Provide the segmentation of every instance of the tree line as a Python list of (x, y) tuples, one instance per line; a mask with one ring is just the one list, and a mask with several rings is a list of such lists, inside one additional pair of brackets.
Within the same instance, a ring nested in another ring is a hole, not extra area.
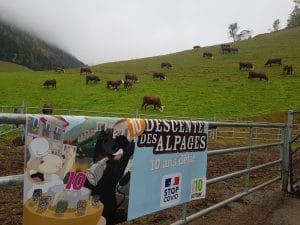
[(52, 46), (39, 39), (34, 37), (27, 33), (13, 26), (8, 25), (0, 21), (0, 60), (14, 63), (18, 64), (23, 65), (33, 70), (48, 70), (52, 69), (57, 66), (67, 68), (84, 66), (84, 64), (73, 56), (54, 46)]

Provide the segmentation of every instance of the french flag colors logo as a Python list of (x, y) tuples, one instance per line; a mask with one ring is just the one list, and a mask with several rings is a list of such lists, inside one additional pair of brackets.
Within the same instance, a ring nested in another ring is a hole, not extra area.
[(177, 204), (180, 202), (181, 190), (181, 175), (180, 173), (176, 173), (174, 174), (170, 174), (164, 175), (162, 179), (161, 196), (160, 204), (161, 208), (169, 207)]

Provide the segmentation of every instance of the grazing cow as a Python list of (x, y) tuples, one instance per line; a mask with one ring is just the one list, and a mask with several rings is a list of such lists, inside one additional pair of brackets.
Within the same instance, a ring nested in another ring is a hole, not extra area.
[(124, 89), (128, 90), (130, 87), (131, 89), (135, 81), (130, 79), (126, 79), (124, 82)]
[(131, 80), (135, 83), (139, 81), (137, 76), (134, 74), (126, 73), (125, 76), (125, 80)]
[(194, 46), (193, 45), (193, 49), (197, 49), (201, 47), (198, 45)]
[(43, 87), (45, 87), (49, 88), (50, 86), (54, 88), (56, 88), (56, 80), (54, 79), (52, 80), (47, 80), (43, 83)]
[(161, 79), (166, 80), (166, 75), (164, 73), (160, 72), (154, 72), (153, 75), (153, 80), (155, 78), (159, 78), (161, 81)]
[(274, 58), (272, 59), (268, 59), (266, 63), (265, 62), (265, 66), (269, 65), (270, 66), (273, 64), (278, 64), (282, 66), (282, 59), (280, 58)]
[(267, 75), (263, 72), (261, 72), (249, 71), (249, 74), (248, 79), (255, 78), (259, 78), (260, 80), (265, 79), (267, 82), (268, 80), (268, 79)]
[(170, 63), (166, 62), (162, 62), (161, 64), (161, 68), (165, 68), (165, 67), (169, 69), (170, 68), (172, 68), (172, 65)]
[(292, 75), (293, 73), (293, 66), (291, 65), (285, 65), (283, 68), (283, 72), (281, 73), (288, 75)]
[(100, 78), (98, 76), (94, 75), (86, 75), (86, 83), (87, 85), (89, 81), (94, 81), (92, 82), (96, 83), (100, 81)]
[(110, 80), (108, 81), (107, 82), (107, 88), (115, 89), (115, 91), (118, 87), (120, 85), (125, 82), (122, 80)]
[(80, 70), (80, 74), (81, 76), (84, 72), (86, 75), (92, 73), (92, 70), (89, 68), (81, 68)]
[(43, 114), (48, 115), (52, 115), (53, 111), (53, 105), (50, 103), (46, 103), (43, 105), (42, 112)]
[(141, 106), (142, 110), (144, 106), (145, 110), (147, 109), (145, 108), (149, 105), (153, 105), (155, 110), (157, 106), (161, 112), (163, 111), (164, 107), (165, 106), (162, 106), (160, 99), (160, 98), (153, 96), (144, 96), (143, 99), (142, 108)]
[(209, 52), (204, 52), (203, 54), (203, 58), (207, 58), (212, 59), (213, 58), (213, 54)]
[(65, 70), (61, 67), (56, 67), (55, 70), (55, 72), (60, 73), (65, 73)]
[(230, 48), (231, 47), (230, 44), (221, 44), (221, 48)]
[(239, 69), (242, 70), (244, 68), (253, 70), (254, 68), (253, 64), (250, 62), (240, 62), (239, 65)]
[(224, 47), (223, 46), (222, 51), (223, 54), (228, 53), (232, 53), (230, 52), (237, 53), (238, 51), (238, 49), (236, 48), (228, 47)]

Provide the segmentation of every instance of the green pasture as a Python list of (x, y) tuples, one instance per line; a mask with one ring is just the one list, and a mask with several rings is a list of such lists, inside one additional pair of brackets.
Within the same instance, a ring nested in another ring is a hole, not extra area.
[[(52, 71), (45, 71), (37, 72), (25, 70), (18, 70), (14, 72), (0, 70), (0, 105), (17, 105), (24, 101), (26, 106), (39, 107), (48, 102), (52, 103), (56, 109), (77, 109), (93, 111), (135, 113), (138, 109), (140, 113), (151, 114), (158, 114), (162, 116), (175, 116), (205, 118), (239, 118), (264, 113), (271, 113), (277, 111), (285, 111), (289, 109), (300, 109), (300, 27), (261, 35), (251, 39), (230, 44), (240, 50), (237, 54), (222, 54), (219, 45), (196, 49), (192, 49), (194, 43), (191, 43), (191, 49), (181, 52), (156, 57), (102, 64), (91, 67), (95, 75), (99, 76), (101, 80), (98, 84), (85, 85), (85, 76), (79, 74), (79, 68), (66, 70), (66, 74), (59, 74)], [(122, 87), (115, 91), (106, 88), (106, 80), (124, 79), (125, 72), (136, 73), (140, 81), (127, 91)], [(268, 82), (256, 79), (248, 80), (248, 71), (239, 71), (239, 61), (249, 61), (254, 63), (255, 71), (265, 71), (269, 78)], [(164, 112), (154, 111), (150, 105), (147, 111), (141, 109), (143, 95), (152, 95), (159, 96), (165, 108)], [(277, 65), (269, 67), (263, 66), (267, 59), (281, 57), (284, 64), (292, 64), (294, 68), (294, 76), (282, 75), (282, 67)], [(167, 75), (167, 81), (153, 80), (151, 75), (155, 70), (163, 72)], [(42, 87), (43, 82), (47, 79), (57, 79), (57, 89)], [(160, 62), (169, 62), (173, 65), (173, 69), (160, 69)], [(213, 53), (214, 59), (206, 59), (201, 56), (205, 51)]]

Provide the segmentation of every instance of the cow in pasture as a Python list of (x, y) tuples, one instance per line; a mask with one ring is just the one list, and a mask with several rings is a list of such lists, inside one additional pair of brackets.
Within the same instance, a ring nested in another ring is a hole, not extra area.
[(282, 66), (282, 59), (280, 58), (274, 58), (272, 59), (268, 59), (266, 63), (265, 62), (265, 66), (269, 65), (270, 66), (273, 64), (277, 64), (281, 66)]
[(221, 48), (230, 48), (231, 47), (230, 44), (221, 44)]
[(56, 80), (54, 79), (50, 80), (46, 80), (43, 84), (43, 87), (45, 87), (49, 88), (50, 86), (54, 88), (56, 88)]
[(45, 103), (42, 108), (42, 113), (46, 115), (52, 115), (53, 113), (53, 105), (50, 103)]
[(281, 73), (288, 75), (292, 75), (293, 73), (293, 66), (291, 65), (285, 65), (283, 68), (283, 72)]
[(268, 79), (267, 75), (263, 72), (261, 72), (249, 71), (248, 79), (257, 78), (261, 79), (260, 80), (264, 79), (264, 80), (268, 81)]
[(201, 47), (199, 45), (195, 45), (194, 47), (193, 45), (193, 49), (197, 49)]
[(213, 54), (209, 52), (204, 52), (203, 54), (203, 58), (213, 59), (211, 58), (213, 58)]
[(233, 53), (231, 52), (236, 53), (238, 52), (238, 49), (236, 48), (228, 47), (224, 47), (223, 46), (222, 51), (223, 54), (228, 53)]
[(146, 107), (149, 105), (153, 105), (154, 107), (155, 110), (157, 106), (161, 112), (163, 111), (164, 107), (165, 106), (162, 106), (161, 102), (159, 97), (151, 96), (144, 96), (143, 99), (142, 108), (141, 106), (142, 110), (144, 107), (146, 111)]
[(254, 68), (253, 64), (250, 62), (240, 62), (239, 65), (239, 69), (242, 70), (244, 68), (253, 70)]
[(159, 78), (161, 81), (161, 79), (166, 80), (166, 75), (164, 73), (160, 72), (154, 72), (153, 75), (153, 80), (155, 78)]
[(65, 70), (61, 67), (56, 67), (55, 70), (55, 72), (60, 73), (65, 73)]
[[(14, 107), (13, 113), (19, 114), (23, 114), (23, 110), (24, 111), (22, 107), (16, 107), (15, 109)], [(16, 126), (17, 129), (19, 126), (19, 124), (15, 124)]]
[(137, 76), (135, 74), (127, 73), (125, 75), (125, 80), (131, 80), (135, 83), (139, 81)]
[(86, 75), (92, 73), (92, 70), (89, 68), (81, 68), (80, 70), (80, 74), (81, 76), (84, 72)]
[(98, 76), (94, 75), (86, 75), (86, 83), (87, 85), (89, 81), (91, 81), (95, 83), (99, 82), (100, 80), (100, 78)]
[(127, 89), (132, 88), (133, 84), (134, 84), (134, 80), (128, 79), (127, 78), (124, 82), (124, 89), (129, 90)]
[(122, 80), (111, 80), (107, 81), (107, 88), (110, 88), (116, 90), (117, 89), (119, 85), (123, 84), (125, 82)]
[(162, 62), (161, 64), (161, 68), (165, 68), (165, 67), (169, 69), (169, 68), (173, 68), (172, 67), (171, 63), (166, 62)]

